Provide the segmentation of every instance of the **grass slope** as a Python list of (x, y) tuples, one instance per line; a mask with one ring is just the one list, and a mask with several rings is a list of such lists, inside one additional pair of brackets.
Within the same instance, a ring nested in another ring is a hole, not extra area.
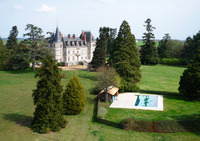
[[(42, 135), (35, 133), (34, 134), (30, 128), (29, 129), (31, 121), (33, 117), (34, 108), (32, 96), (32, 90), (36, 88), (37, 79), (34, 78), (34, 73), (29, 70), (25, 71), (0, 71), (0, 140), (5, 141), (37, 141), (53, 141), (58, 140), (63, 141), (67, 140), (82, 141), (86, 140), (89, 141), (110, 141), (114, 140), (118, 141), (131, 140), (164, 140), (169, 141), (200, 140), (200, 132), (194, 133), (177, 133), (169, 134), (147, 133), (123, 130), (111, 127), (94, 122), (93, 121), (94, 103), (95, 103), (93, 99), (97, 96), (92, 93), (95, 84), (94, 73), (89, 72), (81, 70), (76, 72), (79, 77), (81, 82), (84, 86), (87, 98), (87, 103), (84, 111), (80, 115), (70, 116), (66, 116), (69, 123), (64, 129), (59, 132)], [(168, 68), (164, 66), (143, 66), (142, 69), (143, 78), (141, 84), (142, 89), (147, 90), (152, 90), (148, 83), (145, 79), (145, 72), (147, 73), (149, 68), (152, 73), (148, 72), (152, 75), (155, 73), (152, 69), (155, 67), (157, 69), (162, 69), (164, 70)], [(72, 71), (66, 71), (67, 78), (62, 80), (62, 85), (66, 85), (67, 81), (72, 73)], [(175, 73), (178, 68), (176, 67), (170, 67), (170, 69), (175, 70)], [(177, 92), (176, 88), (172, 89), (174, 90), (169, 90), (171, 92)], [(180, 68), (180, 72), (177, 76), (182, 72), (184, 68)], [(153, 89), (160, 91), (163, 89)], [(168, 91), (168, 89), (164, 90)]]

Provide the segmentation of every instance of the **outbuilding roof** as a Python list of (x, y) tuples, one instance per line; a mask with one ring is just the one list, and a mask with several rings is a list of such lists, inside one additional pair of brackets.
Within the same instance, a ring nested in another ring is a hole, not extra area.
[[(119, 89), (118, 88), (113, 86), (110, 86), (106, 89), (108, 89), (107, 93), (108, 91), (108, 94), (113, 95), (117, 94), (116, 93)], [(106, 90), (102, 90), (99, 94), (103, 94), (105, 91)]]

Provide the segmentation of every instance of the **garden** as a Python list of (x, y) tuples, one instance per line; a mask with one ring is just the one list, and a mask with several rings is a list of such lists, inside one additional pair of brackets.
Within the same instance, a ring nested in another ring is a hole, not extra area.
[[(31, 71), (31, 68), (23, 71), (0, 71), (0, 136), (1, 140), (31, 140), (85, 140), (92, 141), (97, 140), (101, 141), (118, 140), (167, 140), (171, 141), (196, 140), (200, 140), (200, 131), (190, 132), (162, 133), (156, 133), (136, 131), (128, 131), (106, 125), (95, 121), (96, 103), (95, 99), (97, 94), (93, 92), (94, 86), (96, 82), (95, 73), (82, 70), (76, 71), (77, 75), (83, 85), (87, 99), (87, 102), (84, 111), (77, 115), (64, 115), (68, 122), (65, 128), (58, 132), (51, 132), (48, 134), (39, 134), (31, 131), (30, 125), (33, 118), (34, 107), (32, 95), (32, 90), (35, 89), (38, 78), (34, 78), (35, 73)], [(139, 120), (157, 121), (158, 120), (185, 120), (193, 118), (194, 119), (199, 117), (200, 113), (199, 106), (200, 106), (199, 102), (193, 101), (189, 101), (185, 99), (179, 94), (177, 89), (179, 84), (180, 76), (185, 68), (183, 67), (174, 67), (159, 65), (155, 66), (141, 66), (142, 78), (140, 85), (141, 91), (139, 92), (151, 94), (160, 94), (164, 95), (164, 112), (160, 112), (137, 110), (108, 109), (105, 118), (117, 123), (119, 123), (124, 119), (133, 117)], [(64, 87), (73, 73), (72, 71), (64, 71), (67, 77), (61, 80), (61, 83)]]

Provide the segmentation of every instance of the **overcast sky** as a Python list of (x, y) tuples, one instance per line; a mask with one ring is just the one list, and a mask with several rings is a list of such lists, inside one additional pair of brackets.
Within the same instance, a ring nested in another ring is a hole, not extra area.
[(123, 20), (127, 20), (131, 28), (132, 32), (136, 37), (137, 39), (141, 39), (145, 31), (144, 22), (149, 17), (152, 21), (152, 25), (157, 28), (153, 32), (156, 39), (162, 39), (165, 33), (169, 33), (172, 38), (175, 39), (185, 40), (188, 36), (192, 36), (197, 33), (200, 29), (200, 0), (0, 0), (0, 36), (3, 38), (8, 37), (12, 26), (17, 25), (19, 32), (19, 36), (17, 37), (22, 37), (25, 32), (25, 26), (30, 23), (43, 29), (44, 33), (49, 32), (47, 31), (54, 32), (58, 21), (58, 25), (60, 30), (64, 36), (68, 34), (76, 34), (78, 37), (82, 30), (87, 30), (91, 31), (96, 38), (98, 34), (99, 27), (105, 26), (118, 29), (121, 24)]

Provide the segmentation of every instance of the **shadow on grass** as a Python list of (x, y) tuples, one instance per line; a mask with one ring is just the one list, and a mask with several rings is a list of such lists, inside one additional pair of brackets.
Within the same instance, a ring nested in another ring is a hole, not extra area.
[(164, 98), (171, 99), (182, 100), (187, 101), (191, 101), (196, 102), (193, 100), (189, 99), (186, 97), (185, 97), (181, 94), (177, 92), (172, 92), (160, 91), (146, 90), (142, 90), (142, 88), (139, 92), (143, 93), (154, 94), (160, 95), (164, 95)]
[(198, 114), (189, 115), (175, 116), (172, 117), (182, 126), (183, 130), (184, 129), (189, 132), (191, 132), (199, 136), (200, 136), (200, 113), (196, 113)]
[(88, 79), (93, 81), (97, 81), (95, 77), (96, 76), (92, 76), (87, 74), (79, 74), (77, 75), (81, 78)]
[(9, 121), (14, 122), (19, 125), (22, 126), (24, 126), (30, 128), (32, 120), (33, 120), (33, 117), (20, 114), (12, 113), (10, 114), (4, 114), (4, 119)]
[(116, 128), (120, 128), (121, 129), (122, 128), (121, 124), (117, 123), (104, 119), (98, 117), (99, 102), (97, 98), (94, 99), (95, 105), (94, 103), (93, 117), (92, 121), (95, 122), (103, 124), (109, 126)]
[(28, 68), (24, 70), (11, 70), (5, 71), (11, 74), (19, 74), (30, 73), (34, 73), (37, 72), (37, 67), (35, 71), (35, 72), (32, 71), (32, 68)]
[(174, 92), (158, 91), (150, 90), (145, 90), (141, 89), (140, 92), (143, 93), (155, 94), (162, 95), (169, 95), (178, 96), (182, 96), (180, 93)]

